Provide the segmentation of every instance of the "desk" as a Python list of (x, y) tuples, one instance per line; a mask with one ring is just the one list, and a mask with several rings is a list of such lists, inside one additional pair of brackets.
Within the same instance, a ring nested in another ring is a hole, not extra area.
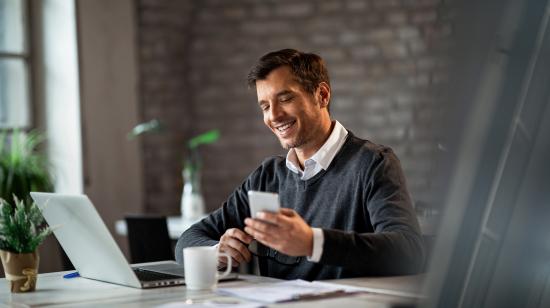
[[(169, 235), (172, 240), (177, 240), (185, 230), (186, 231), (190, 226), (207, 216), (205, 216), (195, 220), (184, 219), (180, 216), (168, 216), (167, 219), (168, 229)], [(125, 220), (117, 220), (115, 223), (115, 230), (118, 235), (127, 236), (127, 226)]]
[[(36, 292), (29, 293), (10, 294), (7, 280), (0, 278), (0, 306), (38, 306), (93, 307), (98, 306), (105, 307), (152, 307), (171, 302), (180, 302), (190, 299), (196, 302), (207, 300), (228, 298), (217, 295), (210, 291), (189, 291), (183, 286), (160, 288), (145, 290), (132, 288), (81, 278), (63, 279), (62, 275), (67, 272), (39, 274)], [(384, 294), (387, 290), (398, 292), (413, 292), (417, 294), (423, 280), (423, 275), (376, 278), (361, 278), (334, 280), (330, 282), (364, 287), (386, 289), (379, 292), (365, 293), (335, 298), (301, 301), (268, 305), (270, 307), (344, 307), (348, 308), (357, 307), (388, 307), (389, 304), (396, 303), (410, 302), (411, 298)], [(260, 283), (278, 281), (271, 278), (249, 275), (242, 275), (241, 280), (221, 283), (225, 286), (245, 286)]]

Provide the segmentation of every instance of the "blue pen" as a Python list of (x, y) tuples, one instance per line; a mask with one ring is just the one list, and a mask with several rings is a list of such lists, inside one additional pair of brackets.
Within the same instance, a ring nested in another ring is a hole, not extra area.
[(67, 274), (63, 276), (63, 278), (68, 279), (73, 278), (80, 277), (79, 273), (77, 272), (73, 272), (68, 274)]

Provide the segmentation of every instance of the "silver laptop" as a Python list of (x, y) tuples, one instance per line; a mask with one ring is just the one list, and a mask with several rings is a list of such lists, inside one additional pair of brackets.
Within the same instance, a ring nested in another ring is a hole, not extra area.
[[(184, 284), (184, 275), (183, 266), (173, 261), (161, 264), (131, 267), (128, 263), (90, 200), (84, 195), (68, 195), (48, 193), (31, 192), (31, 196), (40, 209), (45, 219), (50, 226), (58, 226), (53, 232), (77, 271), (81, 277), (137, 288), (149, 288)], [(231, 274), (226, 279), (235, 279), (237, 274)]]

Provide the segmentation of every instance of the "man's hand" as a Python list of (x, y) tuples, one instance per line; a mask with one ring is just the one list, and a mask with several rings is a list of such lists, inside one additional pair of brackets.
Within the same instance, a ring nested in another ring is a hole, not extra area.
[[(219, 252), (224, 252), (230, 255), (232, 259), (232, 266), (235, 267), (239, 266), (241, 263), (245, 263), (250, 262), (251, 258), (251, 254), (247, 246), (253, 239), (251, 236), (240, 230), (235, 228), (231, 228), (233, 229), (228, 229), (220, 239), (218, 246)], [(221, 265), (226, 265), (228, 260), (224, 257), (219, 257), (218, 262)]]
[(259, 212), (257, 219), (245, 218), (245, 231), (263, 244), (287, 255), (292, 256), (311, 256), (313, 248), (313, 230), (294, 210), (282, 207), (278, 213)]

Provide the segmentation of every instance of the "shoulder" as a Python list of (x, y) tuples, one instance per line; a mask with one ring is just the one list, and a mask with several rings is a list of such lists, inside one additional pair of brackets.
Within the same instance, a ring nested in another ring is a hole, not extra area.
[(252, 186), (256, 186), (260, 183), (271, 183), (275, 180), (285, 175), (288, 170), (286, 167), (286, 158), (282, 156), (278, 155), (276, 156), (271, 156), (263, 160), (261, 164), (249, 175), (248, 179), (252, 184)]
[(285, 157), (278, 155), (274, 155), (276, 156), (271, 156), (263, 160), (259, 167), (256, 170), (256, 172), (264, 174), (266, 173), (269, 174), (274, 174), (282, 171), (287, 169), (286, 166), (286, 157)]
[(388, 159), (392, 160), (397, 158), (391, 147), (384, 145), (375, 143), (369, 140), (360, 138), (356, 136), (351, 132), (348, 132), (348, 138), (343, 149), (344, 151), (348, 151), (353, 156), (357, 157), (361, 161), (370, 165), (377, 162)]

